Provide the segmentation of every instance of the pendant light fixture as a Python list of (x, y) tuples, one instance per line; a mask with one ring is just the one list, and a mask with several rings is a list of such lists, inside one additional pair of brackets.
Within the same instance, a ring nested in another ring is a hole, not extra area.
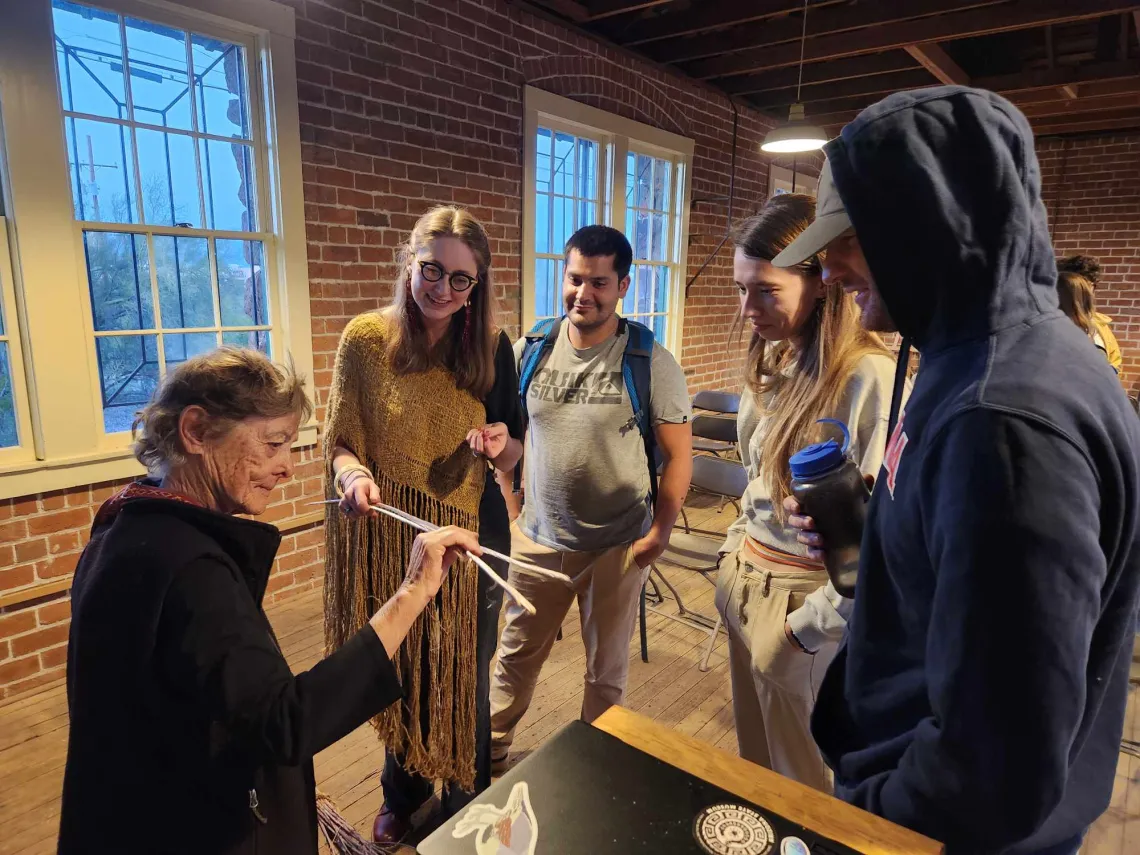
[(819, 150), (829, 139), (821, 127), (811, 125), (806, 122), (804, 106), (800, 101), (803, 71), (808, 0), (804, 0), (801, 40), (801, 52), (797, 85), (796, 102), (790, 108), (788, 122), (774, 129), (767, 134), (761, 145), (761, 150), (770, 153), (796, 153)]

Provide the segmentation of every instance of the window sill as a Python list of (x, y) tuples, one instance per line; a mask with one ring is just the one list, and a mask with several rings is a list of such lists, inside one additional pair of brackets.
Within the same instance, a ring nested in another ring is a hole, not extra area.
[[(0, 499), (20, 497), (85, 485), (138, 477), (145, 471), (128, 448), (116, 451), (51, 460), (37, 460), (0, 467)], [(294, 449), (310, 447), (318, 442), (318, 426), (313, 423), (301, 428)]]

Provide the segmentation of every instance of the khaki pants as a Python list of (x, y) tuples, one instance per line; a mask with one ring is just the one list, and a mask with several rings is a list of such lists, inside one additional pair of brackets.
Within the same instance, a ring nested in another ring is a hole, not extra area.
[(581, 632), (586, 651), (586, 673), (581, 718), (589, 723), (611, 706), (622, 703), (629, 668), (629, 646), (635, 626), (641, 588), (649, 569), (641, 571), (633, 560), (631, 544), (590, 552), (560, 552), (535, 543), (514, 524), (512, 528), (512, 556), (567, 575), (573, 580), (573, 588), (553, 579), (528, 574), (511, 565), (509, 580), (537, 609), (533, 617), (508, 598), (506, 624), (500, 640), (498, 661), (492, 678), (490, 694), (493, 757), (504, 757), (512, 741), (518, 724), (529, 707), (540, 672), (574, 597), (578, 598), (581, 620)]
[(784, 626), (787, 614), (802, 605), (805, 596), (828, 582), (825, 570), (807, 570), (759, 560), (738, 550), (723, 557), (718, 577), (716, 604), (728, 631), (734, 714), (741, 757), (824, 792), (832, 792), (831, 776), (810, 733), (810, 716), (821, 679), (839, 645), (830, 642), (812, 656), (796, 647), (785, 637)]

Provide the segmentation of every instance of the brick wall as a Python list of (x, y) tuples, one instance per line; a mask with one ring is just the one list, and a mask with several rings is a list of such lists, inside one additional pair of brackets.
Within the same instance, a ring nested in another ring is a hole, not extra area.
[(1132, 396), (1140, 392), (1140, 132), (1065, 140), (1043, 140), (1038, 147), (1044, 183), (1044, 199), (1049, 210), (1051, 234), (1059, 257), (1080, 253), (1098, 258), (1103, 268), (1096, 296), (1098, 309), (1114, 319), (1112, 328), (1121, 346), (1124, 358), (1123, 383)]
[[(296, 9), (298, 76), (318, 416), (323, 415), (337, 339), (348, 318), (382, 304), (390, 297), (396, 249), (420, 213), (438, 202), (468, 206), (487, 225), (495, 258), (494, 279), (501, 323), (513, 332), (519, 331), (523, 89), (529, 84), (695, 140), (692, 193), (696, 200), (727, 194), (733, 113), (727, 100), (693, 83), (500, 0), (417, 2), (406, 0), (284, 0)], [(118, 485), (106, 484), (0, 502), (0, 596), (67, 577), (75, 566), (95, 509)], [(69, 612), (66, 590), (0, 610), (0, 699), (62, 677)], [(686, 302), (682, 361), (692, 390), (733, 385), (736, 371), (728, 330), (736, 307), (729, 250), (722, 250), (694, 285)], [(269, 586), (269, 601), (317, 586), (321, 581), (323, 537), (319, 523), (287, 532)], [(752, 212), (763, 200), (768, 168), (757, 147), (767, 127), (757, 114), (741, 111), (737, 150), (736, 213)], [(298, 453), (297, 481), (287, 485), (263, 519), (280, 523), (312, 512), (303, 503), (320, 492), (320, 464), (313, 448)], [(688, 257), (692, 272), (718, 244), (726, 230), (725, 203), (697, 202), (691, 212)]]

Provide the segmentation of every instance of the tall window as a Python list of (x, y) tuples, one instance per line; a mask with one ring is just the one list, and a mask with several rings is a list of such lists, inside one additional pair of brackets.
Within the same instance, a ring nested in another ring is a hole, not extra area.
[[(9, 281), (0, 244), (0, 497), (122, 477), (138, 471), (128, 452), (130, 423), (166, 373), (187, 359), (223, 344), (256, 349), (277, 358), (291, 358), (301, 373), (313, 376), (297, 112), (293, 10), (273, 0), (24, 0), (6, 9), (0, 32), (0, 101), (4, 108), (5, 193), (14, 277)], [(21, 341), (30, 343), (23, 370), (16, 369)]]
[(248, 56), (244, 46), (203, 34), (59, 0), (53, 0), (54, 35), (75, 222), (82, 233), (101, 392), (104, 429), (109, 433), (128, 430), (135, 414), (169, 367), (224, 343), (270, 351), (269, 299), (265, 277), (266, 245), (274, 236), (259, 229), (259, 179), (248, 84)]
[(524, 200), (524, 280), (523, 321), (526, 328), (538, 320), (562, 315), (563, 246), (575, 230), (587, 224), (604, 223), (623, 230), (632, 245), (634, 259), (629, 290), (620, 307), (621, 314), (650, 326), (661, 343), (679, 352), (683, 306), (682, 278), (684, 274), (687, 219), (688, 172), (693, 150), (693, 141), (528, 87), (526, 94), (527, 175), (528, 193)]

